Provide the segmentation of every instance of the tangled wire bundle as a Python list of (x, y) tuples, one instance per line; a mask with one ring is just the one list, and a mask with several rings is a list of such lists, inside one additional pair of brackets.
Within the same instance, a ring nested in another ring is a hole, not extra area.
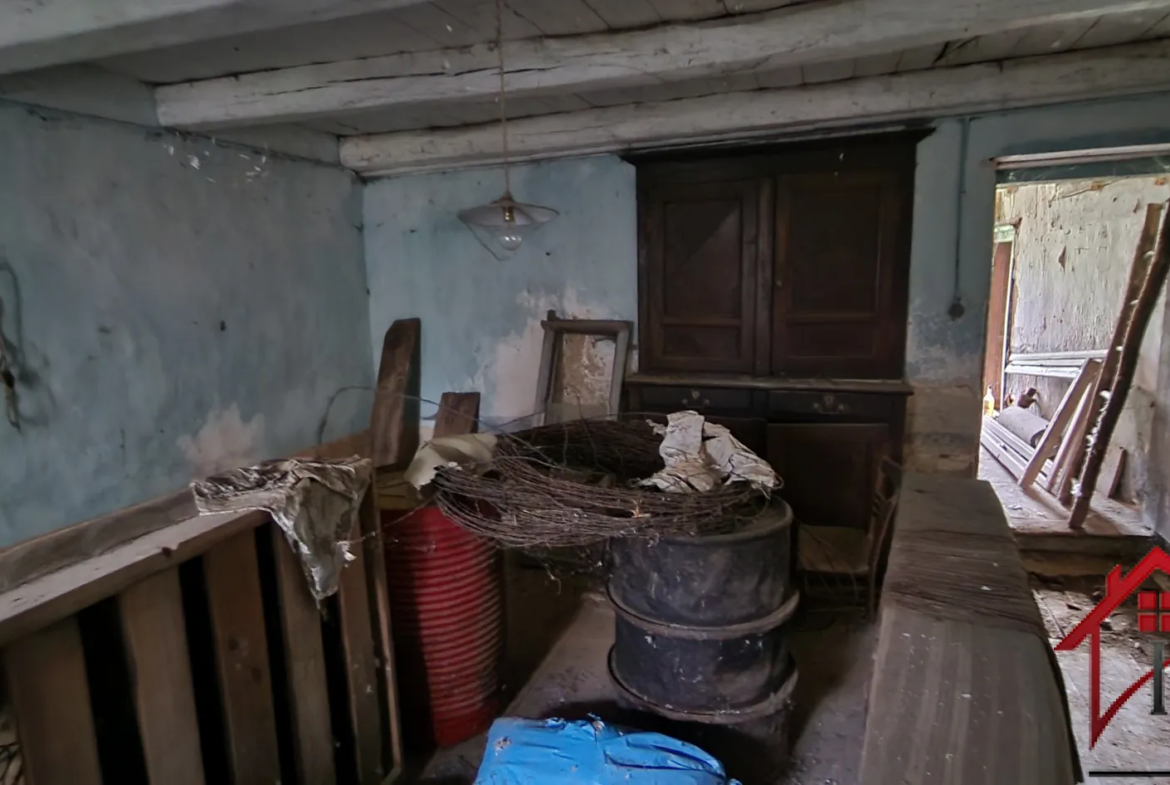
[(436, 502), (446, 516), (463, 527), (510, 547), (558, 547), (587, 545), (615, 537), (722, 533), (757, 515), (766, 500), (763, 494), (746, 483), (727, 484), (705, 493), (670, 493), (636, 486), (636, 481), (650, 476), (665, 466), (658, 451), (662, 439), (643, 419), (576, 420), (500, 436), (490, 470), (481, 475), (454, 469), (439, 470), (432, 484)]

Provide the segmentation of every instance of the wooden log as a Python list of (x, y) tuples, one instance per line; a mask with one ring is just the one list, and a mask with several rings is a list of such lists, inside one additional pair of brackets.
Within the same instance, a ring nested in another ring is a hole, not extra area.
[(277, 525), (269, 525), (274, 553), (277, 591), (293, 737), (297, 782), (301, 785), (330, 785), (336, 781), (333, 738), (320, 613), (309, 589), (300, 560), (290, 546), (282, 530)]
[(276, 783), (281, 777), (268, 649), (254, 532), (248, 531), (214, 548), (204, 556), (204, 565), (218, 679), (223, 710), (229, 766), (234, 783)]
[(177, 567), (142, 580), (120, 594), (118, 600), (121, 623), (148, 779), (153, 784), (203, 785), (204, 775), (199, 729), (188, 650), (182, 594)]
[(1074, 530), (1082, 528), (1110, 441), (1128, 395), (1136, 370), (1141, 344), (1170, 267), (1170, 239), (1167, 235), (1170, 221), (1164, 217), (1162, 205), (1148, 205), (1145, 226), (1139, 250), (1145, 241), (1148, 227), (1161, 219), (1161, 229), (1156, 243), (1151, 246), (1152, 261), (1142, 283), (1121, 348), (1117, 364), (1116, 377), (1091, 441), (1069, 519), (1069, 527)]
[[(742, 140), (781, 133), (793, 134), (870, 123), (889, 123), (1066, 101), (1164, 90), (1165, 82), (1164, 59), (1170, 43), (1154, 42), (956, 67), (943, 68), (789, 88), (719, 93), (703, 97), (598, 108), (520, 119), (509, 123), (510, 161), (515, 162), (633, 150), (645, 150), (690, 143)], [(499, 164), (502, 159), (502, 142), (497, 127), (487, 125), (399, 132), (343, 138), (340, 152), (343, 165), (365, 175), (428, 171)]]
[[(536, 37), (508, 43), (505, 80), (509, 97), (631, 89), (687, 80), (727, 78), (731, 74), (775, 72), (787, 67), (845, 63), (842, 79), (853, 75), (852, 61), (860, 58), (1099, 13), (1132, 6), (1134, 0), (951, 0), (942, 6), (927, 0), (850, 0), (847, 12), (834, 5), (814, 3), (747, 18), (728, 16), (698, 25), (651, 25), (644, 30)], [(322, 63), (164, 86), (157, 90), (158, 113), (164, 125), (191, 129), (294, 122), (331, 117), (344, 112), (408, 110), (426, 102), (454, 105), (494, 98), (500, 88), (495, 48), (483, 45)], [(556, 18), (580, 16), (562, 7)]]
[(1031, 411), (1018, 406), (1008, 406), (1003, 408), (995, 422), (1013, 434), (1030, 447), (1034, 449), (1039, 443), (1049, 425), (1048, 421)]
[(16, 719), (26, 784), (33, 785), (100, 785), (102, 781), (81, 637), (76, 618), (70, 617), (12, 643), (2, 652), (9, 692)]
[(384, 337), (370, 430), (374, 465), (376, 469), (409, 461), (418, 447), (418, 417), (420, 385), (420, 364), (419, 360), (421, 321), (416, 318), (395, 321), (387, 331)]

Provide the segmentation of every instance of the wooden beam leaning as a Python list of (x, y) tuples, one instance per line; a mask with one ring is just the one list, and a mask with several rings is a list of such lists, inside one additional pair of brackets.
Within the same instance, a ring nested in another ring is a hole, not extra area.
[[(671, 146), (681, 144), (750, 139), (778, 133), (801, 133), (866, 123), (894, 122), (1164, 90), (1168, 87), (1167, 65), (1170, 60), (1170, 41), (1155, 42), (1086, 51), (827, 83), (802, 87), (721, 94), (696, 98), (602, 108), (520, 119), (509, 123), (510, 160), (524, 161)], [(341, 142), (341, 164), (366, 176), (499, 164), (503, 160), (498, 128), (487, 125), (450, 129), (434, 129), (350, 137)]]
[[(1170, 214), (1159, 204), (1147, 205), (1146, 228), (1161, 219), (1161, 228), (1157, 235), (1157, 240), (1148, 252), (1152, 258), (1139, 290), (1118, 356), (1116, 375), (1109, 397), (1092, 432), (1090, 444), (1069, 518), (1069, 527), (1076, 530), (1083, 527), (1101, 468), (1112, 435), (1128, 395), (1135, 374), (1141, 344), (1170, 267)], [(1143, 252), (1147, 234), (1144, 230), (1138, 253)]]
[(1041, 470), (1048, 459), (1054, 458), (1064, 438), (1075, 412), (1086, 395), (1091, 393), (1100, 370), (1101, 360), (1083, 360), (1079, 372), (1062, 399), (1050, 423), (1018, 482), (1021, 487), (1030, 487), (1040, 474)]
[[(403, 470), (418, 448), (419, 435), (421, 322), (416, 318), (394, 321), (385, 333), (369, 433), (374, 470), (370, 491), (363, 503), (360, 516), (363, 570), (369, 595), (367, 605), (373, 609), (372, 641), (378, 670), (377, 681), (387, 727), (383, 736), (388, 742), (381, 767), (384, 781), (389, 782), (399, 776), (403, 759), (402, 731), (394, 659), (389, 593), (380, 512), (377, 505), (379, 474)], [(342, 584), (342, 593), (357, 590)]]
[[(703, 23), (662, 25), (635, 31), (528, 39), (508, 43), (506, 86), (510, 98), (642, 87), (667, 82), (779, 70), (786, 67), (855, 59), (1042, 24), (1094, 17), (1102, 14), (1169, 6), (1170, 0), (955, 0), (943, 4), (927, 0), (850, 0), (844, 3), (811, 3), (749, 16), (730, 16)], [(159, 120), (164, 125), (190, 129), (305, 121), (345, 112), (408, 107), (424, 103), (483, 101), (498, 93), (497, 56), (491, 44), (302, 66), (160, 87), (156, 92)]]

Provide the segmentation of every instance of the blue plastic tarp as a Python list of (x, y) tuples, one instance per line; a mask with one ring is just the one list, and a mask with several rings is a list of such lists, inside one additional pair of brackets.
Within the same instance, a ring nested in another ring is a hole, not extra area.
[(728, 780), (721, 762), (697, 747), (661, 734), (631, 730), (605, 724), (599, 720), (577, 721), (502, 718), (495, 721), (489, 732), (485, 754), (476, 779), (476, 785), (701, 785), (738, 785), (735, 780)]

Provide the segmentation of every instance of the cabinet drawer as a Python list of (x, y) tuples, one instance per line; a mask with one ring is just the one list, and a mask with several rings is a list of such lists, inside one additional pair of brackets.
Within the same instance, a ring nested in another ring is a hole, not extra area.
[(674, 411), (690, 409), (701, 412), (723, 412), (744, 413), (752, 408), (752, 391), (745, 389), (648, 385), (640, 388), (641, 401), (644, 408), (653, 411)]
[(898, 396), (885, 394), (820, 391), (770, 391), (768, 402), (768, 416), (797, 415), (808, 415), (845, 418), (871, 418), (886, 419), (892, 416), (898, 401)]

